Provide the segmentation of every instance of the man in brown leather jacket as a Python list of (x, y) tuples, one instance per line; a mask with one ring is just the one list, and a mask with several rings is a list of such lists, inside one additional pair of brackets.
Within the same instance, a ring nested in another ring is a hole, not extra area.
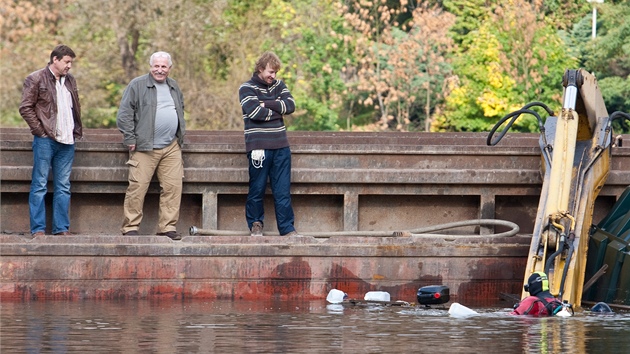
[(70, 175), (74, 158), (75, 140), (82, 138), (81, 111), (76, 81), (69, 71), (76, 56), (72, 49), (64, 45), (57, 45), (50, 54), (50, 61), (46, 67), (30, 74), (24, 81), (22, 99), (19, 109), (21, 115), (29, 126), (34, 138), (32, 146), (34, 161), (29, 199), (30, 226), (32, 237), (45, 235), (46, 223), (45, 196), (47, 192), (48, 175), (51, 168), (53, 173), (52, 230), (53, 235), (69, 235), (70, 219), (69, 215), (70, 197)]

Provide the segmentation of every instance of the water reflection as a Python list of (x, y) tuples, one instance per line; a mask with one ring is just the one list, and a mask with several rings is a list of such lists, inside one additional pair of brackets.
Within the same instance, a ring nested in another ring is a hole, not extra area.
[(475, 308), (481, 315), (467, 318), (450, 318), (446, 308), (428, 309), (413, 307), (395, 307), (327, 305), (324, 301), (304, 302), (243, 302), (199, 301), (98, 301), (1, 303), (0, 352), (5, 353), (228, 353), (399, 353), (404, 352), (427, 353), (474, 353), (481, 352), (562, 353), (627, 352), (630, 348), (630, 316), (627, 312), (606, 315), (578, 312), (573, 318), (535, 318), (507, 316), (508, 308)]

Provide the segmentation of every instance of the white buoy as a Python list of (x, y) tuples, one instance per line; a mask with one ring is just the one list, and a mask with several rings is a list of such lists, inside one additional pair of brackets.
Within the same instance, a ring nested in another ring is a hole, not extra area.
[(554, 316), (563, 317), (571, 317), (572, 315), (567, 309), (567, 308), (563, 306), (562, 310), (561, 310)]
[(390, 299), (390, 295), (388, 292), (380, 291), (370, 291), (365, 294), (364, 299), (364, 300), (369, 301), (382, 301), (389, 302), (391, 298)]
[(452, 303), (449, 309), (449, 315), (453, 317), (457, 317), (460, 318), (478, 315), (478, 312), (475, 311), (465, 306), (455, 302), (456, 303)]
[(347, 295), (342, 291), (337, 289), (332, 289), (328, 294), (326, 299), (329, 303), (333, 304), (337, 304), (342, 303), (344, 299)]

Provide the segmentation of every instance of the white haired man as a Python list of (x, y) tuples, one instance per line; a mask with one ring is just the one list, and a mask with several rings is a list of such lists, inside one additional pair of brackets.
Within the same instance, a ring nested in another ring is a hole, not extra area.
[(143, 215), (143, 203), (152, 177), (156, 172), (161, 188), (159, 206), (158, 235), (163, 235), (175, 240), (181, 240), (181, 235), (176, 232), (176, 225), (179, 217), (183, 180), (183, 163), (181, 149), (184, 141), (185, 129), (183, 95), (176, 81), (168, 77), (172, 66), (172, 59), (168, 52), (156, 52), (149, 58), (150, 69), (149, 73), (133, 79), (124, 91), (117, 117), (117, 125), (124, 138), (123, 144), (128, 147), (130, 155), (127, 164), (129, 168), (128, 180), (129, 184), (126, 192), (124, 204), (124, 218), (121, 230), (124, 235), (138, 235), (138, 231)]

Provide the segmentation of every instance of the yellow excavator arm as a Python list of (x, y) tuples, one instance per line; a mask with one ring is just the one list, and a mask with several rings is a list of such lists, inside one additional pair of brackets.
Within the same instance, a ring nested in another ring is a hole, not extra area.
[(533, 233), (524, 280), (533, 272), (544, 271), (548, 275), (551, 293), (575, 306), (581, 306), (581, 298), (587, 257), (589, 233), (592, 223), (594, 202), (605, 182), (610, 168), (612, 133), (608, 114), (595, 77), (584, 70), (566, 70), (563, 80), (563, 107), (558, 117), (548, 117), (545, 123), (546, 140), (553, 143), (540, 147), (549, 154), (543, 154), (542, 166), (544, 175), (539, 206)]
[[(532, 273), (540, 271), (547, 273), (551, 293), (576, 307), (581, 306), (582, 291), (587, 257), (589, 233), (592, 223), (594, 202), (605, 182), (610, 168), (612, 134), (611, 122), (595, 77), (585, 70), (566, 70), (563, 79), (563, 107), (558, 117), (543, 103), (530, 103), (521, 109), (506, 116), (497, 124), (488, 137), (488, 145), (495, 145), (511, 124), (506, 127), (498, 140), (493, 140), (493, 135), (499, 126), (511, 118), (511, 123), (523, 113), (532, 114), (538, 118), (541, 131), (541, 141), (543, 184), (524, 278), (525, 282)], [(549, 114), (544, 123), (536, 111), (529, 109), (535, 106), (543, 107)], [(523, 290), (522, 297), (528, 296)]]

